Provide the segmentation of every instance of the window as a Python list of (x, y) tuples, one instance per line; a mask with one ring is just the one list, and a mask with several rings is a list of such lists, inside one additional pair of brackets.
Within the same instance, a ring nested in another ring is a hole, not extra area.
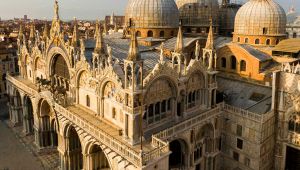
[(241, 59), (240, 67), (240, 71), (246, 71), (246, 61), (242, 60)]
[(263, 34), (267, 34), (268, 32), (268, 28), (264, 27), (263, 30)]
[(139, 31), (137, 31), (136, 34), (137, 37), (141, 37), (141, 32)]
[(266, 41), (266, 45), (270, 45), (270, 39), (267, 39)]
[(245, 38), (245, 43), (248, 43), (249, 41), (249, 39), (247, 38)]
[(90, 107), (90, 98), (88, 94), (86, 97), (86, 106), (89, 107)]
[(160, 31), (160, 37), (164, 37), (164, 31)]
[(226, 68), (226, 58), (222, 57), (224, 58), (221, 58), (221, 66), (222, 68)]
[(241, 137), (242, 135), (242, 131), (243, 129), (241, 125), (237, 125), (236, 132), (237, 135)]
[(245, 158), (244, 162), (245, 164), (245, 165), (249, 167), (250, 165), (250, 159), (246, 157)]
[(239, 154), (238, 153), (233, 151), (233, 156), (234, 160), (239, 161)]
[(289, 123), (288, 129), (291, 131), (295, 131), (295, 124), (294, 120), (290, 120)]
[(173, 37), (174, 35), (174, 31), (171, 31), (170, 36)]
[(240, 42), (240, 37), (238, 37), (237, 40), (237, 42)]
[(116, 119), (116, 109), (114, 107), (112, 110), (112, 118), (115, 119)]
[(297, 33), (293, 33), (293, 38), (297, 38)]
[(238, 138), (237, 139), (237, 148), (242, 149), (243, 149), (243, 140)]
[(236, 57), (235, 56), (231, 56), (231, 69), (236, 70)]
[(255, 44), (260, 44), (260, 40), (258, 39), (256, 39), (255, 42)]
[(148, 31), (147, 36), (148, 37), (153, 37), (153, 32), (152, 31)]

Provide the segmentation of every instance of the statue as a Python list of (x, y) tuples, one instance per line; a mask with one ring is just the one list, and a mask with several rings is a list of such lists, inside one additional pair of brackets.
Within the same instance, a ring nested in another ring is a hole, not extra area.
[(107, 47), (108, 59), (108, 64), (111, 65), (112, 65), (112, 49), (107, 43)]
[(59, 19), (59, 9), (58, 2), (59, 1), (55, 0), (54, 8), (55, 18), (58, 19)]
[(164, 46), (164, 42), (162, 42), (160, 48), (160, 63), (162, 64), (164, 60), (164, 50), (163, 52)]
[(200, 47), (199, 40), (196, 41), (195, 55), (195, 59), (198, 60), (199, 60), (200, 52)]
[(81, 52), (80, 57), (82, 58), (79, 58), (83, 61), (85, 61), (85, 47), (84, 40), (82, 39), (80, 39), (80, 50)]

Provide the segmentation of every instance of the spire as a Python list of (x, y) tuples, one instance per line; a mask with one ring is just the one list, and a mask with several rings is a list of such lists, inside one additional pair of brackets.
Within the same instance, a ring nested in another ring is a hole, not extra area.
[(74, 47), (76, 47), (78, 44), (78, 34), (77, 21), (75, 17), (74, 19), (74, 25), (72, 39), (71, 45)]
[(210, 18), (210, 25), (209, 32), (205, 48), (208, 49), (213, 49), (214, 47), (214, 40), (213, 31), (212, 22), (212, 18)]
[(162, 65), (164, 61), (164, 42), (162, 42), (160, 48), (160, 59), (159, 61)]
[(178, 32), (176, 44), (175, 48), (175, 52), (180, 53), (182, 53), (184, 47), (183, 36), (181, 22), (179, 28)]
[(94, 39), (96, 39), (96, 37), (99, 31), (99, 24), (100, 26), (99, 21), (98, 19), (96, 22), (95, 28)]
[(23, 35), (23, 27), (22, 22), (20, 25), (18, 37), (19, 40), (22, 41)]
[(47, 40), (49, 34), (48, 29), (48, 25), (46, 20), (44, 27), (43, 34), (43, 40)]
[(128, 55), (127, 60), (134, 61), (140, 60), (140, 55), (138, 47), (137, 37), (136, 36), (135, 31), (132, 31), (131, 34), (131, 40), (130, 44), (129, 51)]
[(104, 35), (107, 35), (107, 27), (105, 22), (103, 25), (103, 31)]
[(33, 22), (30, 27), (30, 31), (29, 40), (33, 42), (35, 38), (35, 27)]
[(97, 20), (96, 27), (97, 32), (95, 32), (96, 40), (95, 50), (94, 51), (95, 53), (99, 53), (104, 51), (103, 44), (103, 39), (100, 25), (99, 20)]
[(114, 12), (113, 12), (110, 19), (110, 24), (113, 25), (114, 25)]
[(59, 7), (58, 2), (59, 1), (55, 0), (54, 9), (54, 20), (59, 20)]
[(117, 23), (115, 21), (114, 28), (114, 32), (118, 32)]
[(199, 60), (200, 52), (200, 48), (201, 50), (199, 40), (196, 41), (195, 55), (195, 59), (198, 60)]

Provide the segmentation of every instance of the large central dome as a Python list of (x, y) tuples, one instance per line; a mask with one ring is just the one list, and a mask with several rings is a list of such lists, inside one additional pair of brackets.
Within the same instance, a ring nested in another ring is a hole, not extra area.
[(126, 11), (126, 22), (128, 25), (130, 19), (137, 29), (138, 28), (178, 28), (179, 24), (179, 14), (177, 6), (174, 0), (129, 0)]
[[(285, 12), (281, 6), (272, 0), (251, 0), (241, 7), (236, 16), (235, 20), (235, 24), (234, 33), (235, 37), (240, 36), (238, 37), (247, 36), (256, 36), (256, 38), (262, 37), (270, 39), (266, 45), (272, 44), (272, 38), (278, 38), (277, 42), (283, 37), (285, 36), (286, 28), (286, 16)], [(256, 44), (264, 44), (265, 41), (256, 40)]]

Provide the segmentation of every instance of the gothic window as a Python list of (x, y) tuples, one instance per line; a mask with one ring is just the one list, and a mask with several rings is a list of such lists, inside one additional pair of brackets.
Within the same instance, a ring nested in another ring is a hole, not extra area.
[(153, 37), (153, 31), (150, 30), (149, 32), (148, 30), (147, 37)]
[(232, 70), (236, 70), (236, 63), (237, 65), (236, 57), (235, 56), (231, 56), (231, 68)]
[(260, 44), (260, 40), (258, 39), (256, 39), (255, 42), (255, 44)]
[(86, 106), (89, 107), (90, 107), (90, 98), (88, 94), (86, 97)]
[(222, 68), (226, 68), (226, 58), (222, 57), (221, 60), (221, 64)]
[(240, 66), (240, 71), (246, 71), (246, 61), (242, 60), (241, 59)]

